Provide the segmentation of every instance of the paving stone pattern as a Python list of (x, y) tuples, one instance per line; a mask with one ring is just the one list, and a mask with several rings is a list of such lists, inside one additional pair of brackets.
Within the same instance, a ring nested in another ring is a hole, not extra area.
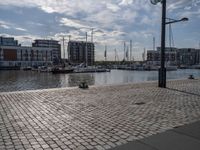
[(66, 150), (71, 149), (75, 150), (94, 149), (100, 150), (109, 149), (139, 139), (163, 132), (169, 129), (194, 122), (200, 120), (200, 80), (180, 80), (176, 81), (169, 81), (167, 89), (158, 88), (156, 83), (130, 84), (113, 86), (91, 87), (87, 90), (83, 90), (75, 88), (69, 89), (55, 89), (32, 91), (27, 91), (7, 93), (0, 93), (0, 150), (7, 149), (26, 150), (48, 150), (52, 149), (57, 150), (63, 149)]

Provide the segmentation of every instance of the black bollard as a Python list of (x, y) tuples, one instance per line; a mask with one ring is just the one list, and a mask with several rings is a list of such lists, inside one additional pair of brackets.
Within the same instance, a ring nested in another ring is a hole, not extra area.
[(82, 82), (79, 84), (79, 88), (84, 89), (88, 89), (89, 87), (86, 82)]
[(188, 79), (194, 79), (194, 76), (193, 75), (189, 75)]

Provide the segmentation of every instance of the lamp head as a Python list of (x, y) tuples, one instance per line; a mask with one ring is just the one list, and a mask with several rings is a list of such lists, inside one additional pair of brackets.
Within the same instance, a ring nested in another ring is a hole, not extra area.
[(155, 5), (160, 2), (162, 2), (162, 0), (150, 0), (153, 5)]
[(190, 20), (186, 17), (185, 17), (180, 20), (182, 21), (186, 21)]

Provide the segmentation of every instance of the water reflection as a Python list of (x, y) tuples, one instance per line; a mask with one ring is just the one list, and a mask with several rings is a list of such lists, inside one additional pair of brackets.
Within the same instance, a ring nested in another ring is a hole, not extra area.
[[(63, 87), (67, 87), (78, 86), (80, 82), (86, 81), (89, 85), (97, 85), (114, 84), (129, 83), (133, 82), (133, 83), (149, 81), (153, 81), (158, 79), (158, 72), (156, 71), (130, 71), (114, 70), (110, 71), (112, 72), (100, 73), (93, 73), (71, 74), (58, 74), (54, 75), (50, 73), (41, 73), (29, 71), (0, 71), (0, 92), (7, 91), (29, 90), (38, 89), (52, 88)], [(188, 70), (182, 70), (167, 72), (167, 79), (181, 79), (185, 78), (185, 79), (191, 74), (192, 74), (196, 77), (200, 77), (200, 70), (192, 70), (186, 69)]]

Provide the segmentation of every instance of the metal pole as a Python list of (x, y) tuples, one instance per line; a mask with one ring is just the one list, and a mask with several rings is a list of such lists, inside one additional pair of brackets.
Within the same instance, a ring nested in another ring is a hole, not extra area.
[(117, 56), (116, 52), (116, 48), (115, 51), (115, 63), (116, 61), (116, 54)]
[(107, 45), (105, 45), (105, 49), (104, 53), (105, 61), (107, 61)]
[(161, 68), (159, 70), (159, 87), (164, 88), (166, 88), (166, 75), (165, 60), (165, 41), (166, 25), (166, 0), (162, 0), (162, 22), (161, 37)]
[(153, 37), (153, 49), (155, 52), (155, 37)]
[(64, 60), (65, 58), (65, 51), (64, 42), (65, 40), (63, 35), (63, 50)]
[(126, 57), (126, 42), (124, 42), (124, 62), (126, 59), (125, 60)]
[(71, 35), (68, 35), (69, 39), (67, 52), (68, 54), (68, 62), (70, 58), (70, 49), (69, 51), (70, 47)]
[(92, 27), (91, 37), (91, 41), (93, 44), (93, 31), (94, 29)]
[(88, 65), (88, 57), (87, 44), (87, 31), (86, 34), (86, 47), (85, 54), (86, 64), (86, 68)]
[(129, 61), (129, 47), (127, 45), (126, 57), (127, 61)]
[(130, 61), (132, 61), (132, 40), (130, 40)]

